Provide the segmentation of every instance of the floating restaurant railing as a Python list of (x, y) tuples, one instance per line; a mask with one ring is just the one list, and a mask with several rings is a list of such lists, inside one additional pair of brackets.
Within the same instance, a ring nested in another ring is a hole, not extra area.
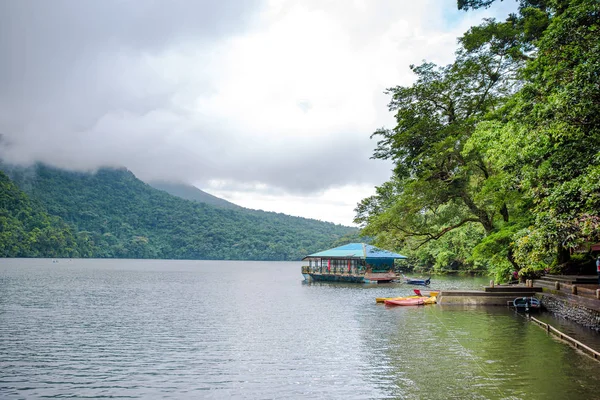
[(349, 270), (345, 267), (332, 267), (328, 269), (327, 266), (302, 266), (302, 274), (311, 274), (334, 275), (349, 275), (360, 276), (365, 275), (366, 271), (365, 268), (358, 267), (353, 267)]

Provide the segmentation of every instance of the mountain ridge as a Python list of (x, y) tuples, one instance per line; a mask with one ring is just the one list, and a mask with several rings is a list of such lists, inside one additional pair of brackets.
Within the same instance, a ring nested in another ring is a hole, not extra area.
[(170, 194), (184, 199), (213, 205), (228, 208), (244, 208), (226, 200), (210, 194), (192, 185), (180, 182), (164, 181), (146, 181), (144, 182), (156, 189), (164, 191)]
[(180, 198), (154, 188), (140, 180), (128, 169), (102, 168), (93, 173), (66, 171), (38, 164), (29, 169), (13, 168), (8, 174), (16, 185), (33, 199), (43, 205), (49, 214), (59, 217), (72, 227), (77, 236), (78, 242), (86, 244), (92, 250), (86, 254), (92, 257), (259, 260), (298, 260), (308, 254), (320, 250), (357, 233), (358, 229), (321, 221), (256, 210), (220, 207)]

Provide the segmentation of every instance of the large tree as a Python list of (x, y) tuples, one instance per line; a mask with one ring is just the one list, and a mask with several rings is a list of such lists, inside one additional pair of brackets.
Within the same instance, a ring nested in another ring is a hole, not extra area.
[(394, 179), (378, 188), (376, 195), (363, 200), (358, 206), (356, 221), (364, 225), (366, 234), (396, 239), (397, 244), (410, 243), (417, 247), (438, 239), (456, 229), (469, 225), (482, 235), (492, 233), (496, 227), (496, 220), (508, 222), (510, 218), (510, 205), (506, 201), (507, 194), (489, 188), (496, 175), (493, 166), (474, 148), (466, 150), (465, 146), (480, 121), (503, 104), (518, 88), (517, 71), (527, 58), (526, 53), (530, 50), (517, 35), (519, 21), (513, 18), (501, 24), (489, 19), (481, 26), (473, 29), (461, 38), (461, 47), (453, 64), (442, 67), (429, 63), (411, 67), (417, 78), (413, 85), (406, 87), (398, 86), (387, 90), (392, 97), (389, 107), (395, 114), (397, 125), (392, 129), (380, 129), (372, 135), (380, 138), (373, 157), (394, 160)]
[(523, 266), (535, 269), (544, 268), (556, 262), (560, 264), (567, 261), (572, 250), (584, 244), (599, 241), (600, 209), (600, 26), (600, 2), (593, 0), (551, 2), (552, 17), (537, 45), (539, 50), (523, 71), (523, 87), (504, 108), (493, 123), (481, 124), (471, 140), (475, 143), (486, 143), (486, 157), (501, 169), (532, 203), (533, 222), (513, 237), (518, 261)]
[[(426, 245), (431, 252), (440, 251), (431, 244), (452, 233), (470, 231), (481, 236), (472, 245), (471, 263), (478, 258), (490, 260), (500, 276), (508, 269), (523, 267), (545, 268), (556, 259), (563, 261), (573, 247), (586, 240), (595, 240), (600, 222), (597, 211), (600, 204), (598, 158), (598, 94), (599, 2), (592, 0), (560, 1), (529, 1), (521, 0), (518, 14), (511, 14), (505, 21), (485, 20), (481, 25), (471, 28), (461, 39), (456, 61), (442, 68), (429, 62), (413, 68), (417, 81), (411, 86), (390, 88), (390, 110), (395, 113), (397, 125), (392, 129), (380, 129), (373, 135), (380, 138), (373, 157), (394, 160), (394, 178), (377, 189), (377, 193), (358, 204), (356, 222), (363, 224), (364, 232), (398, 248), (410, 244), (415, 248)], [(465, 10), (489, 6), (493, 1), (464, 0), (457, 4)]]

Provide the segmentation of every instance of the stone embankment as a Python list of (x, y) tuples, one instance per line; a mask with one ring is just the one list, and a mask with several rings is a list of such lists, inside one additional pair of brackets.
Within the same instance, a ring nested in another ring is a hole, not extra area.
[(543, 288), (543, 292), (539, 293), (539, 297), (543, 306), (549, 311), (556, 315), (596, 331), (600, 331), (600, 290), (596, 276), (559, 276), (547, 275), (540, 279), (535, 280), (535, 285)]

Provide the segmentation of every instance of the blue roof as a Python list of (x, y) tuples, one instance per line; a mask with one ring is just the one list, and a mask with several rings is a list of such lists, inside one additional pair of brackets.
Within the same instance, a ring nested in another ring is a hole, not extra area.
[(374, 246), (363, 243), (351, 243), (331, 249), (319, 252), (307, 256), (304, 258), (350, 258), (369, 259), (373, 258), (396, 259), (405, 259), (407, 257), (400, 254), (378, 248)]

